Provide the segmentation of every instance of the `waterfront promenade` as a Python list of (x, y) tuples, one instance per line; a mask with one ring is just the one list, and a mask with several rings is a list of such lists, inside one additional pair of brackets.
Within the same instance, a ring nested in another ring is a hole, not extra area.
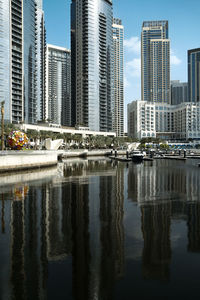
[[(59, 160), (64, 160), (78, 157), (82, 158), (93, 157), (108, 157), (112, 154), (114, 159), (115, 152), (110, 149), (100, 149), (94, 150), (78, 149), (76, 150), (59, 150), (55, 151), (51, 150), (51, 151), (46, 150), (10, 151), (0, 151), (0, 173), (21, 171), (22, 170), (27, 170), (56, 166)], [(155, 155), (154, 159), (165, 159), (186, 160), (187, 158), (198, 159), (200, 158), (200, 154), (197, 149), (196, 152), (191, 154), (187, 153), (186, 159), (181, 153), (181, 155), (175, 154), (166, 155), (157, 157)], [(122, 155), (126, 159), (126, 150), (117, 150), (117, 159), (121, 160)]]
[(22, 170), (39, 168), (44, 167), (48, 167), (57, 165), (57, 158), (58, 156), (56, 151), (1, 151), (0, 154), (0, 173), (10, 172)]
[[(106, 150), (93, 150), (89, 151), (83, 150), (67, 150), (49, 151), (45, 150), (41, 151), (40, 150), (30, 151), (0, 151), (0, 173), (20, 171), (23, 170), (40, 168), (47, 167), (56, 166), (59, 159), (66, 159), (75, 157), (102, 156), (108, 156), (112, 151), (108, 149)], [(118, 151), (118, 155), (125, 155), (125, 151)]]

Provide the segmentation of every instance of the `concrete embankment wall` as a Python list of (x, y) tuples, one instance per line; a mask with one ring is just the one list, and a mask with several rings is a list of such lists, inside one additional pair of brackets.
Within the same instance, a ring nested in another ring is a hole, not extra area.
[(0, 173), (15, 171), (21, 170), (38, 168), (47, 167), (55, 165), (57, 165), (57, 153), (55, 152), (39, 151), (40, 152), (34, 151), (28, 152), (22, 151), (18, 152), (14, 151), (9, 151), (7, 152), (1, 152), (0, 155)]
[[(60, 157), (65, 159), (75, 157), (84, 157), (103, 156), (107, 156), (111, 155), (111, 150), (92, 150), (88, 151), (80, 150), (70, 150), (66, 151), (58, 151), (58, 153)], [(118, 150), (117, 153), (117, 155), (125, 155), (126, 153), (126, 151), (124, 150)], [(112, 154), (114, 155), (114, 150)]]
[[(68, 159), (76, 157), (90, 157), (94, 156), (98, 157), (105, 156), (109, 156), (112, 152), (108, 150), (94, 150), (90, 151), (78, 150), (59, 150), (57, 151), (8, 151), (0, 152), (0, 173), (13, 172), (23, 170), (33, 169), (47, 167), (57, 165), (58, 158)], [(125, 155), (125, 151), (118, 151), (118, 155)]]

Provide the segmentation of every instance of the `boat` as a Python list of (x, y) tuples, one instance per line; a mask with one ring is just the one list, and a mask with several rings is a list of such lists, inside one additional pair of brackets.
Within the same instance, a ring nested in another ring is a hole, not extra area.
[(143, 152), (142, 152), (138, 150), (132, 150), (134, 151), (130, 152), (129, 157), (131, 158), (133, 162), (142, 162), (144, 158), (144, 156)]

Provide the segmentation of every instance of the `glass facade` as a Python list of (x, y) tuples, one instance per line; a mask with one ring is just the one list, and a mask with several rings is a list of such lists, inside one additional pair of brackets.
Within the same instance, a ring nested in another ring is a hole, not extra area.
[(141, 38), (141, 44), (142, 48), (141, 53), (141, 71), (142, 93), (142, 100), (147, 101), (153, 102), (157, 102), (170, 103), (170, 42), (168, 38), (168, 21), (144, 21), (143, 24)]
[[(37, 123), (37, 28), (36, 17), (37, 9), (36, 5), (35, 0), (30, 1), (24, 1), (23, 4), (24, 27), (23, 25), (24, 30), (23, 34), (24, 42), (23, 49), (24, 47), (24, 57), (23, 55), (24, 63), (24, 118), (25, 122), (30, 123)], [(29, 24), (29, 26), (26, 25)]]
[(37, 121), (46, 121), (48, 117), (48, 109), (46, 103), (45, 87), (46, 81), (46, 34), (44, 20), (44, 13), (42, 9), (42, 1), (36, 0), (37, 6), (37, 57)]
[(64, 48), (58, 47), (51, 45), (47, 45), (47, 66), (48, 70), (47, 73), (48, 79), (47, 91), (48, 113), (48, 118), (52, 123), (61, 125), (66, 126), (70, 126), (71, 122), (71, 61), (71, 55), (70, 51)]
[(43, 0), (35, 0), (36, 4), (38, 9), (41, 10), (43, 9)]
[(23, 32), (23, 0), (11, 0), (10, 17), (10, 25), (11, 23), (10, 32), (10, 39), (11, 55), (9, 59), (11, 64), (11, 83), (10, 87), (11, 93), (10, 102), (11, 116), (10, 121), (16, 123), (20, 122), (24, 120), (24, 92), (23, 69), (24, 66), (23, 61), (23, 37), (24, 39)]
[(42, 7), (42, 0), (31, 0), (27, 1), (19, 0), (2, 0), (0, 3), (0, 28), (1, 32), (0, 37), (0, 95), (1, 99), (5, 101), (5, 119), (10, 122), (17, 123), (21, 122), (32, 123), (36, 123), (38, 119), (37, 112), (38, 108), (45, 97), (43, 92), (45, 84), (44, 70), (45, 68), (44, 56), (40, 55), (45, 49), (45, 38), (44, 21)]
[(4, 1), (0, 1), (0, 33), (1, 31), (0, 38), (0, 102), (5, 100), (5, 120), (9, 121), (11, 118), (11, 111), (10, 102), (9, 100), (11, 96), (10, 93), (10, 82), (11, 66), (9, 57), (10, 55), (10, 38), (9, 40), (10, 32), (10, 20), (9, 16), (10, 6), (10, 2), (6, 0), (2, 0)]
[(188, 102), (188, 83), (184, 82), (180, 82), (179, 80), (175, 81), (171, 81), (171, 103), (172, 105), (176, 105), (180, 104), (184, 102)]
[(122, 24), (121, 20), (113, 18), (113, 47), (114, 55), (113, 59), (114, 65), (113, 75), (114, 85), (114, 110), (113, 115), (114, 113), (113, 122), (114, 120), (113, 129), (115, 131), (117, 136), (124, 136), (124, 49), (123, 45), (124, 39), (124, 28)]
[(112, 24), (113, 15), (112, 8), (112, 2), (103, 0), (73, 0), (71, 6), (71, 40), (72, 62), (71, 76), (72, 86), (72, 125), (83, 125), (88, 127), (92, 130), (99, 131), (112, 131), (112, 126), (113, 98), (112, 77), (113, 68), (112, 63), (113, 47)]
[(189, 50), (188, 51), (188, 100), (191, 102), (196, 102), (194, 103), (200, 102), (200, 48), (195, 49)]

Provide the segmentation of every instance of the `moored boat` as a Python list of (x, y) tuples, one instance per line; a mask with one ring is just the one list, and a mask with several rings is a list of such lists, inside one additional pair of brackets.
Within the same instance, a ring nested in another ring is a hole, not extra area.
[(138, 162), (142, 162), (144, 158), (144, 155), (141, 151), (137, 150), (133, 150), (129, 155), (129, 157), (133, 160), (131, 161)]

